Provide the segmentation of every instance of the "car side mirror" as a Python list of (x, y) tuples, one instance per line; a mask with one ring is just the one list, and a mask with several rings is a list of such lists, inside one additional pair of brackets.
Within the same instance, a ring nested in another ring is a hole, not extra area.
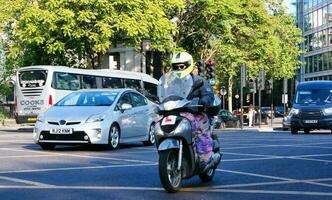
[(132, 105), (130, 104), (125, 103), (121, 105), (121, 111), (124, 112), (126, 110), (128, 110), (132, 108)]

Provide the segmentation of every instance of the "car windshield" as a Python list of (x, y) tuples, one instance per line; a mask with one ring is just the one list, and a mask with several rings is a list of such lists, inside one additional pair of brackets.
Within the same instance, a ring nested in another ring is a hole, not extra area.
[(328, 89), (313, 89), (309, 90), (301, 90), (297, 91), (296, 96), (295, 103), (300, 104), (321, 104), (332, 103), (332, 90)]
[(117, 92), (116, 92), (95, 91), (91, 92), (74, 92), (66, 96), (58, 102), (55, 106), (108, 106), (112, 105), (118, 94)]

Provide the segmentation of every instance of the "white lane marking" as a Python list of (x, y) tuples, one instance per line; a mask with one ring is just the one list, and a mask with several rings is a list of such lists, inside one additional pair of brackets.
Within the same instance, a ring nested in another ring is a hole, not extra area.
[(289, 159), (300, 160), (310, 161), (314, 161), (328, 163), (332, 163), (332, 161), (330, 160), (319, 159), (309, 158), (295, 157), (289, 157)]
[(3, 149), (10, 151), (17, 151), (21, 152), (21, 151), (25, 152), (40, 153), (38, 154), (49, 155), (54, 155), (65, 156), (74, 157), (85, 158), (89, 158), (105, 160), (126, 161), (125, 162), (145, 163), (155, 163), (152, 161), (145, 161), (141, 160), (125, 159), (118, 158), (104, 157), (95, 156), (83, 155), (73, 154), (65, 153), (47, 152), (42, 152), (31, 150), (11, 149), (13, 148), (0, 148), (0, 149), (5, 150)]
[(302, 183), (304, 181), (319, 182), (328, 181), (332, 181), (332, 178), (322, 178), (320, 179), (307, 179), (303, 180), (285, 181), (280, 181), (262, 182), (253, 183), (235, 184), (224, 185), (214, 186), (210, 187), (213, 188), (225, 188), (242, 187), (246, 187), (259, 186), (274, 185), (287, 184), (298, 183)]
[[(204, 192), (227, 193), (242, 193), (257, 194), (288, 195), (311, 196), (332, 196), (332, 192), (315, 192), (297, 191), (277, 190), (279, 191), (267, 190), (254, 190), (232, 189), (218, 189), (202, 188), (197, 187), (193, 188), (181, 188), (179, 192)], [(113, 186), (1, 186), (0, 184), (0, 189), (34, 189), (32, 190), (39, 189), (52, 189), (75, 190), (125, 190), (146, 191), (164, 191), (164, 189), (159, 187), (135, 187)]]
[(323, 186), (328, 187), (332, 187), (332, 185), (331, 184), (319, 183), (312, 181), (300, 180), (288, 178), (273, 176), (259, 174), (243, 172), (238, 171), (228, 170), (216, 169), (216, 171), (218, 171), (232, 173), (244, 175), (258, 177), (272, 179), (276, 180), (289, 181), (301, 181), (299, 182), (309, 184)]
[(21, 155), (19, 156), (0, 156), (0, 159), (9, 159), (22, 158), (26, 158), (28, 159), (34, 157), (34, 158), (38, 157), (36, 158), (41, 157), (58, 157), (63, 155)]
[(13, 178), (2, 176), (0, 176), (0, 179), (9, 181), (14, 182), (22, 183), (30, 185), (33, 185), (41, 187), (49, 187), (54, 185), (52, 185), (46, 184), (38, 182), (26, 180), (23, 179)]
[(41, 172), (60, 171), (76, 170), (93, 169), (100, 169), (111, 168), (130, 167), (136, 167), (149, 166), (153, 166), (158, 164), (159, 163), (154, 163), (152, 164), (140, 164), (114, 165), (108, 165), (96, 166), (78, 167), (56, 168), (37, 169), (18, 170), (4, 171), (0, 171), (0, 174), (19, 173), (25, 173), (37, 172)]
[(330, 160), (318, 159), (312, 158), (308, 158), (306, 157), (310, 157), (327, 156), (331, 156), (332, 154), (323, 154), (319, 155), (319, 154), (312, 155), (308, 155), (290, 156), (280, 156), (255, 154), (236, 153), (228, 152), (222, 152), (226, 155), (236, 155), (251, 156), (264, 157), (262, 158), (252, 158), (234, 159), (225, 159), (222, 161), (227, 162), (240, 161), (244, 161), (248, 160), (248, 161), (252, 160), (256, 160), (275, 159), (292, 159), (299, 160), (314, 161), (327, 163), (331, 163), (332, 161)]

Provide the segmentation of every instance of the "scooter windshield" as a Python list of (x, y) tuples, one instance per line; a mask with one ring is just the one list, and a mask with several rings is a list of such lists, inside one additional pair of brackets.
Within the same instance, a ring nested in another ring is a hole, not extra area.
[(159, 80), (158, 91), (158, 97), (161, 103), (162, 102), (163, 102), (165, 98), (172, 96), (183, 97), (181, 98), (186, 98), (189, 94), (193, 85), (193, 79), (191, 75), (186, 76), (186, 77), (181, 79), (176, 76), (174, 72), (173, 73), (172, 71), (168, 73), (163, 75)]

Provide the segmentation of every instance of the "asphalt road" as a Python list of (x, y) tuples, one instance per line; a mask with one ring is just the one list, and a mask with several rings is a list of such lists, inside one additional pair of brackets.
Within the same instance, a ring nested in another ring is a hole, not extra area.
[(140, 143), (122, 145), (119, 150), (81, 146), (70, 147), (61, 145), (52, 151), (42, 151), (39, 146), (32, 143), (32, 133), (28, 130), (0, 129), (0, 199), (23, 199), (28, 200), (45, 199), (49, 200), (58, 199), (159, 199), (210, 199), (235, 200), (266, 199), (273, 200), (280, 199), (323, 200), (332, 199), (332, 134), (321, 132), (307, 134), (291, 135), (289, 131), (272, 132), (242, 131), (237, 130), (229, 131), (219, 131), (224, 155), (213, 181), (209, 183), (202, 183), (198, 177), (194, 177), (183, 182), (181, 191), (175, 194), (169, 194), (164, 191), (159, 181), (157, 161), (158, 155), (154, 146), (144, 146)]

